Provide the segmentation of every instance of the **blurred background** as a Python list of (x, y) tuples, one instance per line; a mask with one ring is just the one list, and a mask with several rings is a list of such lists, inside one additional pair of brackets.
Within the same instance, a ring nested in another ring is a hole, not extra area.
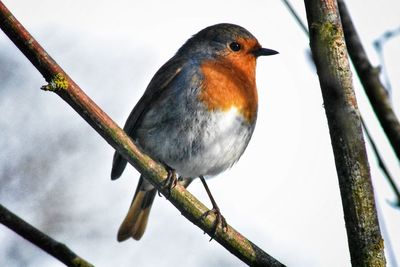
[[(309, 54), (309, 41), (281, 1), (154, 1), (79, 1), (43, 0), (39, 1), (3, 0), (5, 4), (47, 51), (99, 106), (121, 126), (158, 68), (171, 57), (188, 38), (206, 26), (223, 22), (239, 24), (254, 34), (262, 45), (280, 52), (278, 56), (258, 59), (257, 80), (259, 95), (259, 112), (257, 126), (251, 142), (241, 159), (232, 169), (209, 181), (210, 188), (228, 222), (264, 250), (288, 266), (351, 266), (338, 183), (318, 78)], [(132, 167), (127, 168), (121, 179), (112, 182), (109, 177), (113, 150), (87, 123), (56, 95), (38, 90), (45, 82), (40, 74), (4, 34), (0, 31), (0, 203), (57, 240), (65, 243), (75, 252), (97, 266), (243, 266), (243, 263), (189, 222), (164, 197), (157, 197), (146, 233), (140, 242), (131, 240), (121, 243), (116, 242), (116, 232), (130, 204), (139, 175)], [(400, 28), (399, 1), (352, 1), (346, 1), (356, 27), (373, 64), (383, 64), (373, 44), (386, 32)], [(396, 199), (377, 165), (375, 156), (366, 143), (381, 226), (385, 241), (388, 266), (396, 266), (393, 252), (400, 256), (400, 210), (391, 205)], [(62, 264), (0, 224), (0, 266), (62, 266)], [(355, 73), (354, 82), (360, 110), (392, 174), (400, 185), (400, 165), (379, 125)], [(400, 35), (384, 42), (385, 69), (392, 88), (391, 96), (396, 114), (400, 115)], [(199, 180), (195, 181), (188, 189), (210, 207), (209, 200)], [(295, 8), (306, 24), (303, 1), (292, 1)]]

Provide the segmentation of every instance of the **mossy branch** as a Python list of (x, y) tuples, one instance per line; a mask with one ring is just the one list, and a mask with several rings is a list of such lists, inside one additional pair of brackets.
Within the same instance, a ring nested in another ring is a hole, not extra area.
[[(164, 167), (143, 153), (132, 141), (121, 128), (88, 97), (80, 88), (62, 69), (16, 19), (0, 0), (0, 27), (6, 34), (31, 62), (45, 78), (49, 85), (41, 88), (53, 91), (69, 104), (74, 109), (112, 146), (120, 153), (160, 191), (164, 196), (168, 195), (168, 200), (188, 219), (199, 227), (205, 232), (209, 234), (213, 231), (213, 224), (216, 219), (214, 215), (207, 216), (206, 220), (198, 220), (208, 209), (183, 187), (178, 185), (172, 189), (170, 194), (163, 184), (167, 176), (167, 172)], [(230, 226), (228, 225), (227, 231), (223, 231), (220, 226), (216, 232), (214, 239), (249, 266), (285, 266), (279, 262), (258, 247)]]
[(360, 117), (352, 83), (352, 79), (342, 27), (337, 7), (336, 0), (305, 0), (306, 11), (310, 36), (310, 44), (315, 64), (317, 68), (331, 139), (341, 194), (352, 265), (357, 266), (381, 267), (385, 266), (384, 246), (379, 227), (368, 161), (362, 131)]

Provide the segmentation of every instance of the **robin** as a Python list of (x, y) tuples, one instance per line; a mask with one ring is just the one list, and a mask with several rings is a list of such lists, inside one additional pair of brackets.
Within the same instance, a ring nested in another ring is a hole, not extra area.
[[(256, 60), (259, 56), (265, 56), (277, 54), (274, 50), (263, 48), (251, 33), (238, 25), (224, 23), (211, 26), (202, 30), (189, 39), (170, 60), (165, 63), (155, 74), (143, 95), (130, 114), (124, 127), (125, 131), (143, 151), (172, 171), (168, 185), (172, 186), (176, 183), (175, 170), (179, 176), (179, 183), (186, 187), (196, 178), (200, 178), (211, 200), (213, 208), (210, 212), (214, 212), (217, 217), (216, 223), (226, 224), (204, 178), (214, 176), (231, 167), (240, 157), (246, 148), (251, 137), (256, 123), (258, 103), (255, 74)], [(117, 239), (122, 242), (130, 237), (139, 240), (142, 236), (146, 227), (150, 210), (157, 191), (145, 177), (141, 176), (132, 202), (127, 215), (119, 229)], [(117, 151), (114, 156), (111, 176), (113, 180), (120, 177), (126, 166), (127, 162)]]

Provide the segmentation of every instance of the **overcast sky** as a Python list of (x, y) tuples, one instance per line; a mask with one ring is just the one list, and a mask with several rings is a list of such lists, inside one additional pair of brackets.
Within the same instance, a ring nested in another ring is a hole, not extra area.
[[(309, 58), (308, 40), (280, 1), (127, 1), (4, 0), (5, 4), (49, 53), (100, 107), (121, 126), (157, 69), (172, 56), (189, 37), (209, 25), (224, 22), (239, 24), (254, 34), (263, 46), (279, 51), (280, 55), (258, 59), (257, 82), (259, 93), (259, 109), (257, 126), (249, 146), (239, 162), (230, 170), (209, 181), (209, 185), (228, 223), (264, 250), (288, 266), (313, 267), (351, 266), (337, 177), (318, 78)], [(244, 266), (241, 262), (189, 222), (166, 199), (157, 197), (145, 235), (140, 242), (129, 240), (123, 243), (116, 242), (116, 232), (129, 206), (139, 175), (132, 167), (128, 168), (120, 179), (112, 182), (109, 178), (113, 149), (66, 104), (56, 95), (38, 90), (46, 82), (1, 31), (0, 36), (0, 180), (0, 203), (56, 239), (65, 243), (78, 254), (98, 266)], [(399, 4), (397, 0), (375, 1), (346, 1), (369, 56), (374, 64), (380, 63), (371, 43), (385, 32), (400, 27)], [(367, 143), (371, 172), (385, 240), (390, 240), (393, 251), (400, 255), (400, 210), (391, 206), (394, 197)], [(0, 266), (63, 266), (59, 262), (25, 241), (4, 227), (0, 225)], [(355, 74), (354, 81), (359, 107), (391, 172), (400, 185), (400, 166), (382, 131)], [(400, 115), (400, 63), (400, 36), (385, 43), (385, 58), (393, 88), (392, 99), (396, 113)], [(188, 189), (210, 207), (209, 201), (200, 182), (196, 181)], [(304, 1), (293, 1), (297, 10), (305, 21)], [(395, 266), (389, 258), (387, 266)]]

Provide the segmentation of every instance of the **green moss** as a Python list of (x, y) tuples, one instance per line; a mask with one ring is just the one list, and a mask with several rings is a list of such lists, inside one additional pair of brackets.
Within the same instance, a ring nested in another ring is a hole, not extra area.
[(311, 25), (311, 29), (314, 30), (318, 32), (317, 37), (318, 35), (319, 40), (329, 45), (332, 45), (335, 41), (336, 40), (341, 38), (341, 35), (338, 26), (333, 23), (329, 21), (327, 21), (323, 23), (314, 23)]
[(329, 45), (332, 45), (339, 37), (340, 39), (340, 33), (338, 27), (334, 24), (328, 21), (319, 26), (319, 31), (321, 40), (325, 42)]
[(66, 90), (68, 87), (69, 86), (68, 81), (63, 74), (59, 73), (57, 73), (48, 84), (42, 87), (43, 90), (50, 91)]
[(87, 262), (81, 258), (79, 257), (77, 257), (73, 259), (72, 262), (75, 265), (73, 266), (86, 267), (93, 267), (95, 266)]

